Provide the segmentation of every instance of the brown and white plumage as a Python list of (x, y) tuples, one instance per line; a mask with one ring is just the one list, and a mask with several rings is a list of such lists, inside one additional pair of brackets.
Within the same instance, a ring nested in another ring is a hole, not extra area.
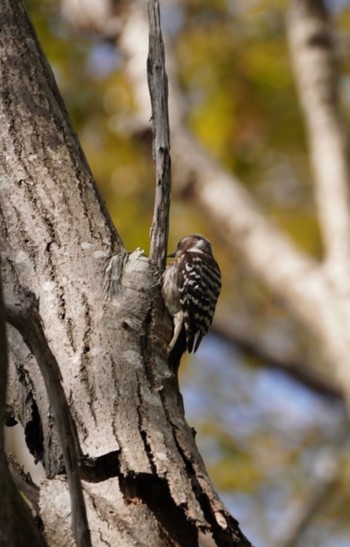
[(176, 252), (169, 256), (174, 256), (174, 262), (166, 268), (163, 278), (163, 296), (167, 309), (174, 319), (174, 328), (173, 337), (169, 347), (169, 355), (176, 353), (176, 360), (186, 350), (190, 353), (197, 350), (203, 337), (207, 334), (213, 318), (221, 287), (221, 276), (220, 269), (213, 255), (210, 242), (202, 236), (197, 234), (192, 234), (181, 239), (178, 244)]

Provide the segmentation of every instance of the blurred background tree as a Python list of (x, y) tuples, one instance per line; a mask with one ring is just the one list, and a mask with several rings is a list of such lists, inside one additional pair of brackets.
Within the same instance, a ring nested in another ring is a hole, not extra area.
[[(170, 245), (172, 250), (180, 236), (197, 231), (210, 238), (223, 272), (223, 289), (212, 334), (206, 338), (196, 356), (187, 359), (182, 367), (180, 380), (188, 421), (197, 431), (197, 441), (214, 484), (252, 542), (259, 537), (259, 547), (295, 546), (350, 547), (349, 502), (348, 420), (344, 393), (331, 374), (323, 347), (290, 310), (279, 294), (270, 291), (238, 250), (227, 246), (224, 238), (191, 196), (191, 192), (175, 183), (183, 161), (174, 153), (175, 180), (171, 210)], [(255, 0), (162, 0), (163, 32), (167, 35), (170, 88), (176, 59), (176, 92), (181, 94), (182, 107), (188, 127), (205, 150), (228, 172), (240, 179), (271, 220), (292, 239), (296, 246), (318, 261), (324, 256), (304, 124), (290, 62), (286, 32), (287, 2)], [(142, 247), (148, 253), (149, 231), (153, 208), (154, 177), (150, 133), (140, 115), (140, 99), (127, 63), (146, 74), (147, 41), (140, 35), (132, 35), (130, 25), (145, 8), (142, 2), (70, 0), (27, 0), (27, 6), (104, 199), (127, 249)], [(350, 2), (330, 0), (327, 5), (331, 13), (340, 82), (343, 119), (349, 119), (349, 53)], [(143, 51), (143, 59), (131, 58), (127, 38)]]

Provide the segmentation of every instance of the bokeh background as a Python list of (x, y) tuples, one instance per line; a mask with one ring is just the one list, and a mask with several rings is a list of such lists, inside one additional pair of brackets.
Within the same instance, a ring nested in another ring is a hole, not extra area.
[[(169, 247), (175, 248), (178, 239), (187, 233), (201, 232), (211, 240), (223, 273), (223, 292), (218, 305), (216, 322), (195, 356), (187, 357), (182, 366), (180, 380), (188, 422), (197, 430), (197, 442), (212, 480), (226, 504), (250, 540), (259, 547), (350, 547), (350, 478), (348, 424), (344, 404), (339, 393), (304, 378), (302, 369), (307, 362), (322, 362), (320, 350), (277, 299), (268, 292), (237, 255), (228, 251), (208, 225), (200, 210), (173, 190)], [(275, 0), (165, 0), (161, 2), (163, 31), (172, 41), (173, 52), (178, 61), (178, 74), (188, 125), (198, 140), (223, 167), (241, 179), (267, 214), (303, 249), (317, 258), (322, 254), (312, 186), (303, 120), (294, 85), (285, 34), (285, 13), (287, 2)], [(27, 6), (97, 183), (124, 244), (129, 251), (141, 246), (148, 253), (154, 194), (154, 169), (149, 136), (129, 129), (137, 115), (132, 86), (124, 69), (123, 51), (108, 33), (104, 36), (94, 28), (77, 29), (64, 6), (53, 0), (27, 0)], [(329, 0), (338, 48), (338, 57), (344, 118), (348, 119), (350, 112), (350, 3), (345, 1)], [(227, 320), (236, 326), (236, 336), (228, 336), (223, 326)], [(148, 43), (144, 43), (146, 61)]]

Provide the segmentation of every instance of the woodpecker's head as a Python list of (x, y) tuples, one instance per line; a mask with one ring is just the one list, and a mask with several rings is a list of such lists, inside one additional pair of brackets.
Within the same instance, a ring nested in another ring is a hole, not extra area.
[(167, 257), (175, 257), (177, 258), (183, 255), (184, 253), (189, 252), (202, 253), (212, 255), (212, 250), (211, 243), (207, 239), (202, 236), (198, 234), (192, 234), (182, 238), (178, 243), (176, 251)]

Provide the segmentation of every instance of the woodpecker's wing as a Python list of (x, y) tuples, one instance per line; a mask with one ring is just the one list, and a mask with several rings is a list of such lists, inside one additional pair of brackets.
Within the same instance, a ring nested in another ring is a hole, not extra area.
[(221, 287), (221, 275), (219, 267), (212, 255), (202, 253), (188, 252), (185, 256), (181, 258), (182, 262), (179, 272), (179, 284), (180, 302), (184, 317), (184, 324), (186, 332), (187, 352), (195, 352), (198, 348), (203, 337), (207, 334), (213, 318), (217, 301)]

